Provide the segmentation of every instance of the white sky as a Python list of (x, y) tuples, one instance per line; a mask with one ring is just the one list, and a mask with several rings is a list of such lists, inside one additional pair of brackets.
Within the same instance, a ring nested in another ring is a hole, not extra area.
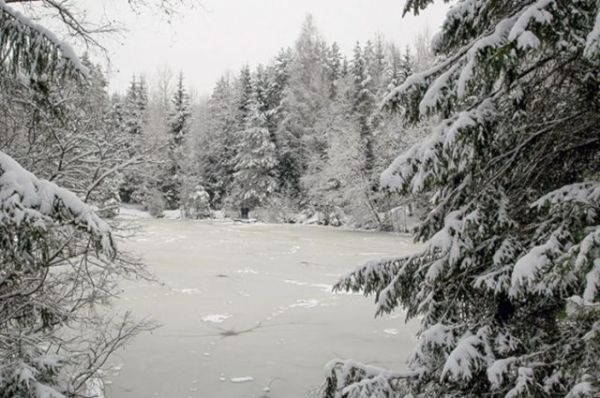
[[(103, 11), (110, 17), (116, 17), (129, 30), (123, 36), (105, 38), (101, 41), (108, 48), (112, 64), (112, 71), (109, 76), (112, 91), (123, 91), (127, 86), (133, 74), (144, 74), (150, 81), (160, 67), (168, 66), (175, 72), (183, 71), (188, 85), (194, 87), (200, 95), (210, 93), (217, 79), (227, 70), (235, 72), (246, 63), (254, 66), (260, 63), (268, 63), (278, 52), (280, 48), (293, 45), (299, 33), (301, 25), (307, 13), (312, 13), (319, 30), (328, 42), (337, 41), (344, 53), (349, 55), (357, 40), (364, 42), (378, 33), (402, 46), (412, 44), (414, 37), (428, 27), (433, 34), (441, 24), (448, 7), (439, 1), (417, 17), (409, 15), (402, 19), (403, 0), (201, 0), (202, 6), (176, 17), (169, 24), (148, 9), (137, 15), (124, 8), (115, 10), (113, 2)], [(86, 0), (91, 7), (95, 7), (94, 0)]]

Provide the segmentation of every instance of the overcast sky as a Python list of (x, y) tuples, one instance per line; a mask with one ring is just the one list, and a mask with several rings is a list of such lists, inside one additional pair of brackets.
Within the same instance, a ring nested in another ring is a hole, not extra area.
[(236, 71), (247, 62), (252, 66), (270, 61), (282, 47), (291, 46), (297, 37), (306, 14), (311, 13), (320, 31), (328, 42), (337, 41), (345, 54), (349, 54), (357, 40), (365, 41), (379, 32), (387, 39), (402, 45), (412, 44), (414, 37), (427, 27), (433, 32), (440, 26), (447, 7), (439, 2), (417, 17), (409, 16), (402, 18), (403, 0), (201, 0), (202, 6), (173, 19), (169, 24), (150, 11), (142, 11), (138, 16), (125, 8), (116, 10), (112, 7), (104, 12), (111, 12), (114, 18), (118, 12), (118, 18), (129, 30), (121, 37), (104, 38), (103, 42), (108, 48), (112, 63), (111, 90), (121, 91), (125, 89), (133, 74), (144, 74), (150, 81), (159, 67), (167, 65), (176, 72), (183, 71), (188, 84), (202, 94), (210, 93), (217, 79), (227, 70)]

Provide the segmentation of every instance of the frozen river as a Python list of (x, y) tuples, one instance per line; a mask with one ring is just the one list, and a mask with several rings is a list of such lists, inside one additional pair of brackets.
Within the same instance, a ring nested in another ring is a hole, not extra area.
[(150, 269), (164, 284), (140, 283), (126, 287), (119, 305), (133, 311), (137, 317), (150, 317), (163, 325), (151, 334), (144, 334), (115, 357), (113, 370), (109, 373), (108, 398), (201, 398), (241, 398), (262, 397), (301, 398), (313, 396), (324, 379), (323, 366), (332, 358), (350, 358), (376, 365), (401, 369), (415, 341), (416, 322), (405, 324), (403, 314), (374, 319), (374, 300), (359, 295), (331, 294), (331, 286), (339, 276), (368, 260), (408, 253), (416, 248), (407, 238), (389, 234), (346, 231), (321, 227), (256, 224), (252, 225), (168, 220), (141, 220), (142, 233), (120, 245), (143, 257)]

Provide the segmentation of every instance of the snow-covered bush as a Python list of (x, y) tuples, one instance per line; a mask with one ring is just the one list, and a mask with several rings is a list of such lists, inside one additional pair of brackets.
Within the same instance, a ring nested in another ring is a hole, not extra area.
[(101, 193), (99, 196), (100, 208), (97, 214), (104, 218), (114, 218), (119, 214), (121, 203), (119, 192), (119, 186), (122, 182), (122, 178), (120, 174), (116, 174), (108, 178), (107, 178), (101, 188)]
[(210, 217), (211, 213), (210, 206), (210, 199), (209, 195), (206, 191), (203, 186), (199, 185), (195, 187), (193, 192), (189, 195), (184, 204), (183, 210), (185, 218), (197, 219), (206, 218)]
[(157, 190), (153, 190), (150, 194), (147, 199), (146, 207), (151, 216), (157, 218), (163, 218), (165, 209), (166, 205), (166, 202), (161, 192)]
[[(600, 12), (597, 0), (459, 0), (449, 11), (441, 33), (434, 41), (440, 62), (430, 70), (411, 76), (389, 96), (385, 102), (413, 122), (434, 114), (442, 119), (426, 138), (397, 158), (382, 175), (381, 184), (406, 194), (421, 193), (431, 195), (431, 208), (415, 233), (425, 246), (421, 251), (403, 258), (366, 264), (342, 278), (335, 289), (358, 291), (375, 296), (378, 315), (403, 307), (408, 316), (421, 319), (420, 339), (409, 360), (409, 371), (397, 372), (374, 368), (352, 361), (337, 360), (330, 363), (324, 397), (374, 397), (596, 397), (600, 395), (600, 187)], [(432, 2), (428, 0), (407, 0), (406, 10), (418, 12)]]
[(119, 215), (120, 208), (121, 204), (120, 200), (117, 198), (110, 198), (102, 203), (102, 208), (98, 210), (98, 215), (104, 218), (113, 218)]
[(291, 198), (286, 194), (276, 194), (278, 193), (272, 195), (264, 205), (254, 210), (253, 214), (258, 219), (265, 222), (284, 223), (296, 223), (301, 222), (302, 215), (301, 214), (297, 202)]

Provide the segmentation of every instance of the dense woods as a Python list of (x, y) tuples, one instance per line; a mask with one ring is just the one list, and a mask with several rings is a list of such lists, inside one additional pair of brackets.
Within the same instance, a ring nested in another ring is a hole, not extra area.
[(277, 222), (301, 222), (310, 219), (317, 223), (385, 229), (392, 228), (391, 211), (402, 204), (399, 197), (379, 191), (378, 176), (397, 153), (419, 137), (419, 129), (401, 127), (400, 117), (383, 117), (379, 106), (383, 98), (415, 70), (416, 65), (424, 66), (433, 61), (426, 48), (416, 56), (379, 36), (362, 44), (357, 42), (352, 54), (343, 55), (336, 43), (329, 44), (320, 35), (312, 18), (308, 16), (294, 45), (279, 52), (270, 63), (252, 68), (246, 66), (236, 73), (224, 73), (208, 98), (191, 98), (183, 75), (175, 77), (166, 69), (154, 80), (147, 82), (143, 77), (134, 77), (127, 92), (111, 98), (112, 120), (127, 137), (133, 158), (141, 153), (152, 153), (149, 164), (123, 172), (120, 187), (121, 201), (143, 204), (159, 216), (162, 209), (182, 209), (187, 214), (209, 214), (188, 209), (194, 196), (208, 194), (210, 210), (222, 210), (232, 217), (249, 216)]

